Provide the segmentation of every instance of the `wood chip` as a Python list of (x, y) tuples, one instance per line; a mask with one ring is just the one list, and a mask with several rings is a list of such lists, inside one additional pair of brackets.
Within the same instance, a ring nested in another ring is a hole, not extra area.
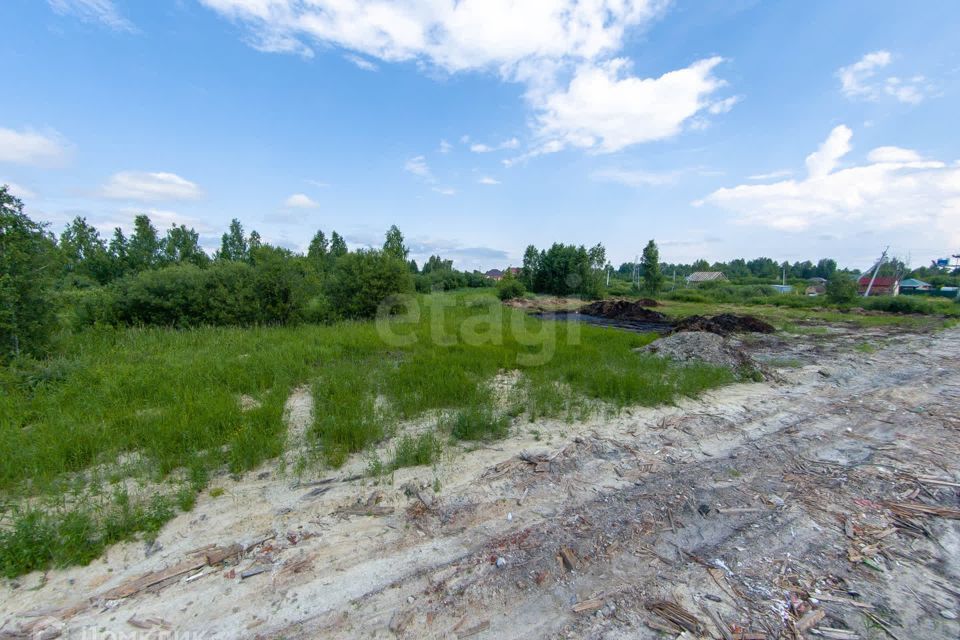
[(470, 637), (488, 629), (491, 626), (489, 620), (485, 620), (463, 631), (457, 633), (457, 638), (460, 639)]
[(864, 609), (873, 609), (873, 606), (869, 604), (838, 596), (826, 593), (814, 594), (810, 597), (822, 602), (828, 602), (846, 605)]
[(567, 571), (574, 571), (579, 565), (578, 559), (574, 551), (568, 547), (562, 547), (559, 552), (563, 564)]
[(584, 613), (594, 611), (600, 609), (603, 605), (603, 600), (599, 598), (592, 599), (581, 601), (572, 606), (572, 611), (575, 613)]
[(825, 618), (825, 611), (821, 609), (817, 609), (808, 612), (797, 621), (796, 626), (797, 630), (802, 633), (815, 626)]
[(193, 572), (207, 565), (206, 557), (199, 559), (189, 559), (162, 570), (146, 574), (118, 586), (104, 593), (101, 597), (107, 600), (113, 600), (126, 598), (153, 586), (189, 572)]

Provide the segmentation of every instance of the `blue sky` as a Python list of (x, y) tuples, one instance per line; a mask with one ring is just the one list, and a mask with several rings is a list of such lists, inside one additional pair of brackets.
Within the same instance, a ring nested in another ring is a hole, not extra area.
[(161, 230), (175, 222), (195, 226), (210, 249), (234, 216), (275, 244), (303, 250), (316, 229), (337, 230), (354, 246), (378, 244), (390, 223), (401, 227), (418, 261), (438, 252), (466, 269), (516, 265), (526, 244), (603, 242), (614, 265), (631, 259), (654, 237), (665, 261), (719, 260), (764, 255), (781, 261), (834, 256), (844, 265), (864, 268), (885, 246), (918, 266), (960, 249), (960, 138), (957, 121), (960, 74), (960, 2), (741, 2), (431, 0), (334, 2), (330, 0), (8, 0), (0, 4), (0, 71), (6, 95), (0, 103), (0, 181), (12, 184), (34, 218), (50, 221), (55, 232), (78, 214), (108, 233), (146, 211)]

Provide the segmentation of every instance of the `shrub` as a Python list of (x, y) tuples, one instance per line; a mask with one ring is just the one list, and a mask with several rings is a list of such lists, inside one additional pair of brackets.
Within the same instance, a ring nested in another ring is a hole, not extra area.
[(469, 407), (455, 412), (449, 420), (451, 435), (456, 439), (473, 441), (499, 439), (507, 436), (509, 429), (510, 421), (507, 416), (498, 416), (492, 408), (482, 404)]
[(522, 297), (526, 292), (524, 285), (515, 277), (510, 273), (496, 284), (497, 295), (501, 300), (505, 300)]
[(334, 312), (338, 317), (350, 319), (370, 318), (376, 315), (379, 305), (392, 295), (413, 292), (413, 281), (407, 263), (376, 250), (361, 250), (341, 257), (336, 261), (333, 272), (327, 287), (328, 296)]
[(827, 285), (826, 297), (829, 301), (836, 304), (842, 304), (849, 303), (856, 299), (857, 295), (857, 286), (856, 282), (847, 276), (842, 274), (836, 273), (830, 279)]
[(389, 468), (393, 470), (405, 467), (428, 465), (432, 463), (440, 450), (440, 443), (432, 432), (426, 432), (417, 437), (407, 434), (402, 437), (398, 443), (394, 455), (394, 459)]

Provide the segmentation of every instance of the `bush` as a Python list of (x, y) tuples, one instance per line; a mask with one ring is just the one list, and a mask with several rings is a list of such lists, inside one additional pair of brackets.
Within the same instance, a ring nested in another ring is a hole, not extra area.
[(827, 298), (831, 303), (838, 304), (844, 304), (852, 302), (857, 298), (857, 286), (856, 281), (845, 275), (837, 273), (827, 282), (826, 293)]
[(521, 297), (526, 294), (526, 290), (522, 282), (512, 275), (508, 275), (498, 282), (496, 286), (498, 298), (502, 300), (512, 299)]
[(68, 300), (73, 303), (73, 319), (78, 324), (106, 323), (111, 324), (192, 327), (204, 325), (222, 326), (264, 324), (294, 324), (304, 319), (310, 292), (305, 279), (305, 271), (300, 263), (287, 257), (267, 254), (261, 255), (256, 265), (235, 261), (220, 261), (205, 269), (186, 264), (145, 271), (122, 278), (108, 287), (71, 293)]
[(932, 300), (915, 297), (896, 296), (898, 297), (880, 296), (864, 299), (864, 307), (872, 310), (893, 313), (904, 313), (925, 314), (929, 315), (943, 313), (948, 310), (947, 305), (938, 304)]
[(509, 431), (510, 419), (506, 416), (498, 416), (492, 408), (481, 403), (458, 411), (448, 420), (451, 434), (455, 439), (473, 441), (498, 439), (506, 437)]
[(374, 318), (381, 303), (392, 295), (413, 292), (414, 286), (408, 265), (403, 261), (376, 250), (362, 250), (342, 256), (335, 263), (332, 276), (327, 287), (328, 296), (334, 313), (339, 317), (349, 319)]

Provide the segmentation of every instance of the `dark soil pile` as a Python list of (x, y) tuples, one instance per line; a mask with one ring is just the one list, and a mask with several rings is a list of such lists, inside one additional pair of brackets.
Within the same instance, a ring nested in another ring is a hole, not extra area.
[(703, 316), (691, 316), (677, 321), (674, 326), (674, 332), (694, 331), (709, 332), (724, 336), (734, 333), (748, 332), (761, 333), (775, 333), (775, 327), (768, 323), (753, 316), (741, 316), (733, 314), (722, 314), (711, 317)]
[(653, 299), (643, 298), (636, 301), (636, 304), (640, 305), (643, 307), (655, 307), (660, 306), (660, 303)]
[(582, 314), (617, 320), (660, 322), (669, 320), (666, 315), (646, 308), (640, 303), (648, 301), (631, 302), (626, 300), (603, 300), (588, 304), (578, 310)]

